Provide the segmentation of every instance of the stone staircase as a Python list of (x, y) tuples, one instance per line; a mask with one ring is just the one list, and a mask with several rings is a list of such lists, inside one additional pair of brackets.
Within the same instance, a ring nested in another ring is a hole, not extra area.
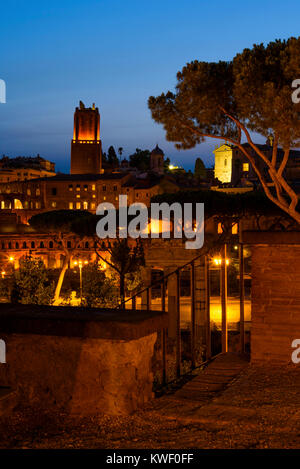
[(203, 369), (197, 376), (187, 383), (180, 389), (171, 394), (166, 394), (156, 400), (153, 404), (152, 409), (159, 412), (159, 414), (171, 419), (192, 421), (199, 421), (203, 420), (203, 413), (201, 409), (208, 404), (212, 404), (230, 384), (249, 364), (248, 359), (232, 353), (219, 354), (205, 369)]

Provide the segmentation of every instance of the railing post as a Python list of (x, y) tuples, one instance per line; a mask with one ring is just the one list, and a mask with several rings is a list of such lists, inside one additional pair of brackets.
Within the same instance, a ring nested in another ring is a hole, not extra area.
[(196, 262), (192, 261), (191, 266), (191, 363), (192, 369), (194, 369), (196, 360), (195, 359), (195, 263)]
[[(167, 329), (163, 327), (162, 334), (162, 384), (166, 386), (167, 380)], [(165, 312), (165, 280), (163, 280), (161, 287), (161, 303), (162, 311)]]
[(149, 312), (150, 308), (150, 299), (151, 289), (149, 286), (147, 289), (147, 309)]
[(228, 350), (228, 341), (227, 318), (227, 264), (226, 266), (227, 248), (225, 243), (223, 249), (221, 265), (221, 299), (222, 321), (222, 353), (226, 353)]
[(211, 357), (211, 336), (210, 315), (210, 280), (209, 261), (209, 257), (205, 255), (205, 296), (206, 318), (206, 360), (209, 360)]
[(177, 321), (176, 342), (176, 373), (178, 378), (180, 377), (181, 373), (181, 339), (180, 318), (180, 273), (179, 268), (176, 272), (176, 288), (177, 292), (176, 297), (176, 309)]
[(135, 294), (132, 298), (132, 309), (136, 309), (136, 297)]
[(239, 265), (240, 283), (239, 288), (240, 286), (240, 349), (241, 353), (244, 353), (245, 349), (245, 335), (244, 314), (244, 262), (243, 245), (241, 242), (239, 245)]

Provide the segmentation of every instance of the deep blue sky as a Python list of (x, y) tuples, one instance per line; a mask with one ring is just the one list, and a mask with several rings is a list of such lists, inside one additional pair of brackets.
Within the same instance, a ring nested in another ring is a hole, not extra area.
[(292, 36), (300, 36), (300, 0), (205, 1), (201, 0), (87, 0), (17, 1), (1, 2), (0, 53), (0, 77), (7, 83), (7, 104), (0, 104), (0, 153), (11, 156), (39, 154), (56, 162), (59, 170), (68, 171), (74, 109), (80, 99), (90, 106), (94, 101), (101, 112), (101, 134), (104, 150), (111, 144), (124, 147), (124, 156), (133, 152), (136, 147), (153, 149), (157, 142), (173, 162), (181, 164), (187, 168), (193, 167), (196, 156), (201, 156), (207, 164), (213, 165), (213, 143), (205, 143), (193, 150), (178, 152), (171, 143), (165, 141), (163, 129), (152, 121), (147, 106), (147, 98), (173, 88), (176, 82), (176, 73), (185, 63), (195, 59), (208, 61), (229, 60), (239, 51), (254, 44)]

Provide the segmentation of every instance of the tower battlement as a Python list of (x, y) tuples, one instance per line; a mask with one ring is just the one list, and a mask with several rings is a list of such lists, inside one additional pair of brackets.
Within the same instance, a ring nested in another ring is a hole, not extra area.
[(100, 118), (99, 109), (94, 106), (87, 108), (80, 100), (80, 106), (75, 108), (74, 119), (74, 125), (73, 138), (71, 142), (71, 174), (98, 174), (102, 173), (102, 158), (100, 134)]

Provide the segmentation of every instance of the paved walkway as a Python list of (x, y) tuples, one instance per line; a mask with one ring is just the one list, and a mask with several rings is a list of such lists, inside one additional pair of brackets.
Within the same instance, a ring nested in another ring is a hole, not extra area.
[(250, 365), (232, 354), (219, 357), (205, 370), (176, 392), (154, 400), (144, 408), (129, 416), (104, 416), (96, 415), (89, 418), (72, 418), (63, 414), (54, 415), (35, 411), (31, 409), (20, 412), (14, 412), (9, 418), (0, 420), (0, 448), (62, 448), (155, 449), (256, 448), (300, 448), (300, 365), (276, 366), (272, 363), (259, 366)]
[(218, 397), (227, 387), (249, 364), (247, 360), (231, 353), (227, 353), (218, 356), (197, 376), (174, 393), (165, 395), (155, 401), (150, 410), (155, 410), (167, 418), (194, 421), (202, 420), (199, 411), (202, 407)]

